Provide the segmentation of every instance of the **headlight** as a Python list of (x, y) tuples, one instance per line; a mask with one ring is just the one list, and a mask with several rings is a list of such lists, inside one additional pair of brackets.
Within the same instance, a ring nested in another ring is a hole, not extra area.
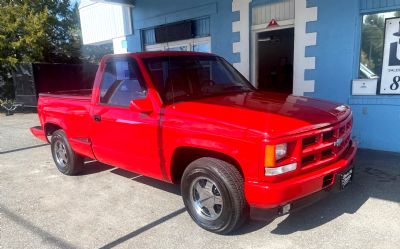
[(264, 162), (265, 169), (265, 173), (264, 171), (265, 176), (273, 176), (283, 174), (292, 171), (296, 170), (297, 167), (297, 163), (291, 163), (287, 162), (288, 164), (283, 165), (282, 163), (286, 163), (286, 161), (288, 160), (278, 161), (285, 158), (288, 156), (288, 144), (286, 143), (280, 143), (282, 144), (272, 145), (266, 145), (265, 152), (265, 164)]
[(280, 144), (276, 145), (275, 150), (275, 160), (277, 161), (283, 158), (287, 155), (287, 143), (282, 143), (284, 144)]

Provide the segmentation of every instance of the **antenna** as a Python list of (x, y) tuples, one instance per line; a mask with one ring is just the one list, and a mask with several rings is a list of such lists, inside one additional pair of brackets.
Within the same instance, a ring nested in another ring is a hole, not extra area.
[[(167, 48), (169, 52), (169, 25), (168, 27), (166, 16), (165, 19), (166, 30), (167, 36)], [(169, 68), (169, 63), (168, 66)]]
[(174, 84), (174, 80), (170, 77), (169, 72), (170, 72), (171, 56), (168, 56), (167, 73), (168, 74), (167, 79), (169, 79), (170, 83), (171, 83), (172, 99), (172, 106), (174, 110), (175, 108), (175, 99)]
[[(175, 108), (175, 98), (174, 85), (174, 81), (171, 77), (170, 79), (170, 71), (171, 57), (172, 56), (168, 55), (167, 73), (168, 74), (167, 79), (169, 79), (171, 84), (172, 96), (172, 106), (174, 110)], [(167, 24), (167, 20), (165, 16), (165, 25), (167, 25), (166, 27), (167, 39), (167, 47), (169, 51), (169, 29), (168, 25)]]

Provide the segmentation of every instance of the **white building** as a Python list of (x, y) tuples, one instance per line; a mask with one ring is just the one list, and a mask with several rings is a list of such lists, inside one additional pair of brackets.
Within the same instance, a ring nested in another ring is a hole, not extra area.
[(79, 5), (79, 9), (83, 41), (83, 45), (98, 45), (108, 43), (113, 43), (114, 53), (124, 53), (128, 52), (127, 47), (127, 37), (133, 34), (132, 9), (134, 6), (133, 1), (103, 0), (82, 0)]

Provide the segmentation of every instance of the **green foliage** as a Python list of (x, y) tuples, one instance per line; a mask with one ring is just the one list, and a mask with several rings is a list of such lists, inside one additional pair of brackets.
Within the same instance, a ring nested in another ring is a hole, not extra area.
[(373, 15), (369, 15), (365, 18), (362, 29), (361, 55), (361, 63), (365, 65), (378, 75), (381, 69), (382, 63), (382, 59), (384, 36), (384, 32), (385, 20), (383, 16), (377, 14)]
[(4, 110), (5, 111), (13, 111), (15, 102), (13, 100), (5, 99), (0, 99), (0, 105), (1, 109), (0, 111)]
[(46, 33), (45, 29), (48, 18), (48, 14), (46, 8), (39, 12), (32, 10), (27, 3), (17, 4), (12, 3), (8, 4), (3, 3), (1, 7), (0, 16), (0, 64), (4, 67), (13, 67), (20, 62), (28, 62), (34, 60), (41, 60), (44, 48), (43, 46), (46, 41)]
[(0, 5), (1, 9), (0, 14), (0, 75), (3, 80), (3, 86), (0, 92), (0, 98), (13, 98), (13, 88), (11, 76), (11, 71), (17, 63), (36, 61), (40, 61), (43, 57), (44, 45), (46, 42), (46, 32), (45, 28), (49, 17), (47, 8), (44, 8), (40, 11), (36, 11), (30, 8), (29, 1), (2, 1)]
[(81, 50), (81, 58), (86, 61), (91, 63), (98, 64), (103, 56), (107, 54), (112, 54), (113, 52), (113, 45), (114, 44), (110, 43), (109, 44), (97, 45), (84, 45)]

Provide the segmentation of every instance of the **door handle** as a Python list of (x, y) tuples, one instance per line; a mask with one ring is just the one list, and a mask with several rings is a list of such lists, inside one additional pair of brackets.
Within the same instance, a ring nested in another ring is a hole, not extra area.
[(101, 121), (101, 116), (99, 115), (95, 115), (93, 116), (94, 120), (94, 121), (99, 122)]

